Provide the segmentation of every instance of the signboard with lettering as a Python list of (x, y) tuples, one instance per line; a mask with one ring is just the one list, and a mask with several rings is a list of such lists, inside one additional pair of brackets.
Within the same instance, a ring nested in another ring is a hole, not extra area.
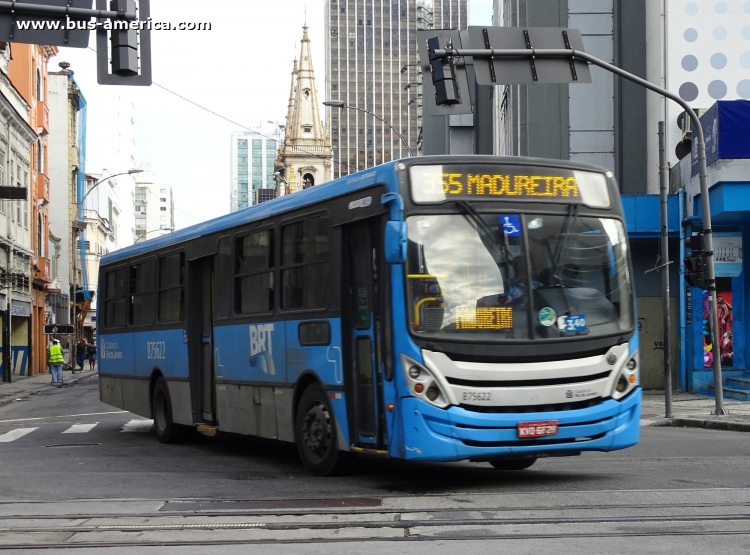
[(564, 168), (521, 166), (477, 165), (417, 165), (410, 168), (412, 200), (417, 203), (438, 203), (450, 200), (487, 201), (514, 201), (551, 202), (569, 204), (584, 204), (599, 208), (611, 207), (607, 181), (603, 174)]

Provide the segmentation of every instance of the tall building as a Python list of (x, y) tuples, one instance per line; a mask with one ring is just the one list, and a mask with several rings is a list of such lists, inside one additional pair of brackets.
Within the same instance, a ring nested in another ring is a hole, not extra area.
[(75, 263), (72, 245), (72, 224), (77, 218), (77, 204), (84, 194), (86, 152), (84, 143), (86, 120), (86, 101), (67, 63), (60, 62), (61, 71), (49, 73), (50, 143), (49, 169), (50, 179), (50, 235), (51, 275), (54, 286), (60, 291), (49, 296), (53, 319), (52, 323), (72, 324), (71, 302), (77, 290), (82, 288), (81, 265)]
[(174, 230), (174, 202), (171, 186), (156, 182), (154, 175), (149, 172), (134, 174), (135, 182), (134, 206), (135, 218), (135, 241), (148, 240), (169, 233)]
[(230, 211), (233, 212), (247, 207), (256, 204), (259, 195), (265, 201), (272, 191), (275, 198), (274, 164), (278, 148), (281, 143), (281, 133), (278, 125), (270, 123), (265, 126), (261, 126), (255, 131), (234, 132), (231, 137), (231, 168)]
[(31, 273), (32, 279), (31, 295), (32, 299), (30, 373), (35, 374), (47, 371), (47, 339), (43, 332), (44, 326), (51, 318), (51, 311), (47, 297), (52, 284), (49, 245), (49, 222), (50, 182), (48, 169), (49, 147), (48, 135), (50, 130), (48, 99), (48, 87), (47, 68), (49, 59), (57, 54), (57, 48), (53, 46), (11, 43), (11, 58), (8, 64), (8, 74), (13, 84), (29, 106), (28, 124), (39, 135), (31, 147), (31, 167), (29, 172), (17, 164), (15, 170), (17, 183), (29, 184), (29, 202), (21, 202), (23, 214), (17, 216), (28, 220), (32, 239), (31, 244), (33, 252)]
[[(9, 358), (10, 374), (28, 375), (30, 367), (29, 362), (32, 325), (31, 268), (34, 251), (31, 240), (28, 200), (0, 200), (0, 310), (2, 326), (2, 353)], [(29, 125), (30, 104), (9, 79), (8, 65), (11, 58), (12, 45), (0, 42), (0, 124), (4, 130), (0, 134), (0, 186), (32, 187), (29, 178), (32, 166), (31, 151), (38, 138), (36, 130)]]
[(283, 175), (278, 184), (278, 196), (295, 192), (330, 180), (332, 159), (331, 143), (321, 120), (308, 28), (304, 25), (299, 62), (294, 60), (283, 147), (280, 152), (278, 164)]
[[(344, 101), (348, 105), (372, 112), (384, 119), (404, 137), (414, 151), (418, 147), (421, 85), (417, 62), (416, 30), (430, 28), (467, 29), (470, 0), (435, 0), (431, 3), (420, 0), (326, 0), (326, 98)], [(408, 150), (395, 132), (375, 117), (353, 109), (328, 109), (328, 115), (334, 159), (334, 178), (394, 159), (408, 156)]]

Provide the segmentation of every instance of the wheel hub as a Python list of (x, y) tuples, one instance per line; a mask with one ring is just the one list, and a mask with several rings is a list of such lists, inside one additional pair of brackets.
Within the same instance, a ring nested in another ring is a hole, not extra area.
[(303, 424), (302, 428), (304, 442), (311, 454), (316, 458), (323, 458), (328, 450), (330, 445), (331, 426), (330, 425), (330, 417), (326, 408), (320, 403), (316, 403), (309, 408), (303, 420)]

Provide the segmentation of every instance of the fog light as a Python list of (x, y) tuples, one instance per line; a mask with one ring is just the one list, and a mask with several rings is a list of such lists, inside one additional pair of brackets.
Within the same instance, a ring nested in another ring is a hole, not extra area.
[(636, 362), (634, 358), (632, 358), (628, 361), (627, 365), (627, 368), (632, 371), (633, 370), (636, 368)]
[(433, 401), (437, 398), (439, 393), (438, 389), (434, 386), (430, 386), (426, 391), (426, 395), (429, 400)]
[(424, 391), (424, 386), (421, 384), (416, 384), (414, 388), (417, 393), (422, 393), (423, 389)]
[(616, 387), (616, 391), (620, 393), (624, 392), (627, 388), (628, 387), (628, 383), (624, 376), (620, 376), (617, 382)]
[(420, 369), (416, 366), (411, 366), (409, 369), (409, 376), (414, 379), (418, 378), (420, 374)]

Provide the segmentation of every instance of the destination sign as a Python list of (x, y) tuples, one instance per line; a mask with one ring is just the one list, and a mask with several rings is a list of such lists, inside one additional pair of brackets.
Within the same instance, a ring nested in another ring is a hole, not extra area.
[(542, 201), (571, 204), (580, 203), (595, 207), (609, 207), (610, 203), (606, 180), (603, 174), (568, 169), (525, 166), (464, 165), (411, 166), (410, 171), (412, 199), (417, 203), (438, 203), (450, 200), (469, 200), (488, 201), (493, 200), (530, 201)]
[(492, 307), (488, 308), (456, 308), (456, 329), (511, 329), (513, 326), (513, 319), (512, 308), (508, 307)]

